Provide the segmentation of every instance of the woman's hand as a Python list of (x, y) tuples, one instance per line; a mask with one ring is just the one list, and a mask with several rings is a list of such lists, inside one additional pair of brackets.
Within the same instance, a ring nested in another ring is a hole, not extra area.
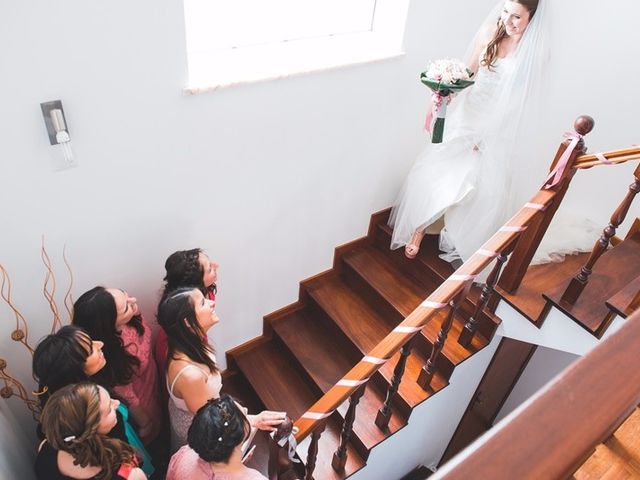
[(250, 425), (257, 428), (261, 430), (270, 431), (276, 431), (278, 426), (286, 419), (286, 412), (281, 412), (271, 411), (265, 410), (256, 415), (247, 415)]

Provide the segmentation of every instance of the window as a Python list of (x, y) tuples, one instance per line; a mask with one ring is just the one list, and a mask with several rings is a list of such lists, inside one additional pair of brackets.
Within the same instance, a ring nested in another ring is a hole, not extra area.
[(241, 83), (249, 82), (400, 55), (409, 0), (184, 0), (189, 77), (188, 93)]

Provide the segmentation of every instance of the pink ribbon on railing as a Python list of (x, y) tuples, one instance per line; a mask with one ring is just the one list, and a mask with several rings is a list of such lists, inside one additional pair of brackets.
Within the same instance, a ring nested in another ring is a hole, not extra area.
[(433, 92), (431, 99), (431, 105), (427, 112), (425, 120), (425, 130), (431, 133), (431, 127), (433, 120), (433, 118), (437, 111), (442, 105), (442, 102), (446, 100), (448, 105), (451, 101), (451, 95), (444, 96), (437, 92)]
[(583, 136), (576, 132), (565, 132), (563, 136), (571, 141), (558, 161), (555, 168), (550, 173), (545, 181), (544, 188), (548, 189), (558, 184), (562, 177), (572, 153)]
[(595, 153), (594, 156), (602, 163), (607, 165), (611, 165), (613, 163), (605, 157), (603, 153), (599, 152), (600, 153)]

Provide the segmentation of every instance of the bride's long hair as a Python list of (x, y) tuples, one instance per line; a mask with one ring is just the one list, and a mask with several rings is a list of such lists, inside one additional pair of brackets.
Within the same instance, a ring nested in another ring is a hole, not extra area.
[[(493, 67), (498, 54), (498, 48), (500, 43), (507, 35), (505, 26), (501, 18), (498, 18), (496, 29), (491, 39), (488, 43), (482, 58), (481, 64), (489, 68)], [(529, 14), (529, 22), (533, 19), (538, 6), (539, 0), (512, 0), (519, 4), (523, 5), (527, 10)]]

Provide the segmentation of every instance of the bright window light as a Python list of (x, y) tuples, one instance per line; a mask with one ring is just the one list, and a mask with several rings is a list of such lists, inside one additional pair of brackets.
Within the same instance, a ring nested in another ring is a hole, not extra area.
[(236, 84), (256, 81), (396, 56), (400, 54), (409, 0), (184, 0), (189, 79), (186, 91), (192, 93)]

